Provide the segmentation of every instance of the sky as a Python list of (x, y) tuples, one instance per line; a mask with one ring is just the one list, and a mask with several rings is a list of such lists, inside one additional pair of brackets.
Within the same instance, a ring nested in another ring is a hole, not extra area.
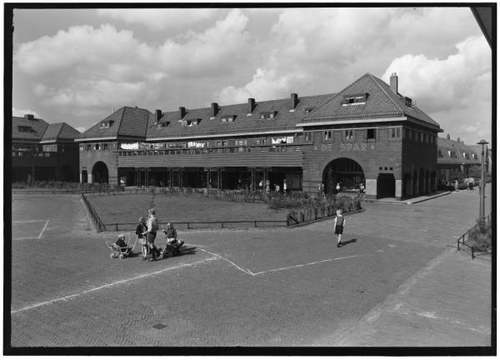
[(491, 50), (469, 8), (410, 7), (404, 8), (331, 8), (201, 9), (14, 9), (13, 110), (15, 115), (33, 113), (51, 123), (65, 121), (82, 132), (124, 105), (167, 111), (177, 110), (180, 105), (189, 108), (209, 107), (212, 101), (222, 105), (246, 102), (250, 96), (259, 101), (289, 97), (292, 92), (304, 96), (338, 92), (366, 73), (370, 73), (388, 82), (391, 73), (396, 72), (399, 78), (399, 92), (414, 99), (419, 107), (439, 123), (444, 133), (473, 145), (482, 138), (491, 142), (491, 104), (492, 69)]

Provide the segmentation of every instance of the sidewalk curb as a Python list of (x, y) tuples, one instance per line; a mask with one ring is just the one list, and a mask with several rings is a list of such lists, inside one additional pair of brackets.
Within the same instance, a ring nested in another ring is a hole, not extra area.
[(448, 191), (446, 192), (437, 194), (424, 199), (413, 201), (406, 201), (406, 204), (411, 205), (416, 204), (430, 200), (444, 196), (449, 195), (453, 192), (449, 191)]

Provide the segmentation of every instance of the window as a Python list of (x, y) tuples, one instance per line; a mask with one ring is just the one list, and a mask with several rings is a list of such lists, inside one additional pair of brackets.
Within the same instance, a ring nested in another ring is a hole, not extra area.
[(260, 119), (272, 119), (276, 117), (277, 113), (276, 111), (272, 111), (268, 112), (261, 112), (260, 115)]
[(91, 150), (91, 145), (89, 144), (87, 145), (86, 146), (86, 150), (89, 151)]
[(438, 151), (438, 156), (439, 158), (443, 158), (442, 150), (440, 148)]
[(225, 116), (221, 117), (221, 121), (225, 123), (226, 122), (234, 122), (234, 121), (236, 117), (236, 115), (223, 115)]
[(114, 121), (112, 120), (108, 120), (110, 121), (105, 121), (101, 122), (100, 127), (101, 128), (109, 128), (113, 125)]
[(312, 132), (309, 131), (304, 133), (305, 137), (305, 142), (311, 142), (312, 140)]
[(79, 148), (80, 151), (84, 151), (84, 146), (82, 145), (80, 145)]
[(343, 106), (362, 105), (366, 104), (367, 99), (369, 94), (368, 93), (364, 93), (362, 94), (344, 95), (344, 98), (341, 104)]
[(243, 139), (239, 140), (235, 140), (235, 145), (238, 146), (245, 146), (247, 145), (247, 141), (246, 139)]
[(332, 138), (332, 131), (330, 130), (326, 131), (324, 131), (324, 140), (327, 141), (331, 140)]
[(94, 146), (94, 150), (100, 150), (100, 144), (95, 144)]
[(310, 113), (312, 112), (314, 108), (312, 107), (306, 107), (304, 110), (305, 113)]
[(42, 150), (45, 152), (57, 152), (57, 145), (55, 144), (52, 144), (48, 145), (44, 145), (42, 146)]
[(108, 144), (106, 143), (104, 144), (103, 145), (103, 150), (108, 150)]
[(344, 136), (345, 140), (352, 140), (353, 138), (353, 130), (351, 129), (347, 130), (344, 131)]
[(33, 128), (30, 126), (18, 126), (18, 131), (21, 132), (34, 132)]
[[(367, 131), (366, 136), (367, 140), (375, 140), (376, 138), (376, 129), (367, 129)], [(393, 128), (392, 130), (394, 130)]]
[(391, 131), (391, 138), (400, 138), (401, 134), (401, 129), (399, 128), (391, 128), (390, 133)]

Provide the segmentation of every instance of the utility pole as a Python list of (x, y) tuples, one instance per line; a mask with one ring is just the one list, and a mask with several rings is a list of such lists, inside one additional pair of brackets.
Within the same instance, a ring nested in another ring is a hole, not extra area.
[(485, 197), (486, 191), (485, 187), (486, 183), (485, 174), (485, 159), (486, 155), (485, 150), (485, 145), (489, 144), (483, 139), (482, 139), (481, 141), (476, 144), (482, 145), (481, 146), (481, 172), (480, 195), (480, 211), (479, 220), (481, 224), (484, 224), (485, 218)]

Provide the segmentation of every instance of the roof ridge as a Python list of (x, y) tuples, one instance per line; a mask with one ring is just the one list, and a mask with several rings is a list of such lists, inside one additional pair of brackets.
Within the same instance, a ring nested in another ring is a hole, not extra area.
[(399, 110), (404, 116), (404, 111), (401, 107), (399, 103), (398, 105), (386, 91), (378, 82), (378, 78), (377, 78), (373, 75), (369, 73), (367, 73), (370, 78), (380, 89), (389, 99), (395, 106), (397, 110)]
[(121, 108), (122, 112), (120, 119), (120, 124), (119, 122), (118, 128), (116, 132), (116, 136), (118, 137), (120, 133), (120, 129), (121, 129), (125, 113), (125, 111), (127, 107), (128, 106), (124, 106)]

